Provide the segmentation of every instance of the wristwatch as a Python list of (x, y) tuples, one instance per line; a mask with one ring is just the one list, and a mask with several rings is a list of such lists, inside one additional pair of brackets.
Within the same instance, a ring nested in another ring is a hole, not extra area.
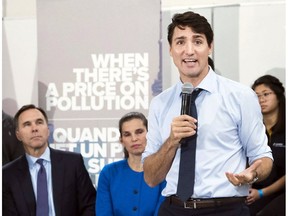
[(255, 176), (252, 181), (247, 184), (251, 185), (256, 182), (259, 178), (258, 179), (258, 174), (256, 170), (255, 171)]

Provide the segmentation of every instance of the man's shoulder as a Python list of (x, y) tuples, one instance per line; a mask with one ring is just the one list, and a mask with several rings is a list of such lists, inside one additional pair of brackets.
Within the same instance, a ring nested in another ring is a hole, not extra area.
[(26, 164), (28, 167), (28, 163), (26, 159), (22, 157), (25, 157), (25, 155), (23, 155), (18, 158), (14, 160), (9, 162), (3, 166), (2, 167), (2, 174), (6, 173), (13, 172), (18, 169), (25, 166)]
[(178, 87), (179, 83), (177, 83), (164, 90), (159, 94), (155, 97), (161, 97), (159, 98), (163, 97), (162, 98), (170, 94), (174, 94)]
[(82, 156), (81, 154), (77, 152), (73, 152), (69, 151), (56, 149), (52, 148), (50, 148), (51, 156), (59, 156), (67, 158), (81, 158)]
[(240, 88), (249, 88), (249, 87), (243, 84), (238, 81), (234, 80), (230, 78), (229, 78), (216, 74), (217, 79), (220, 84), (225, 84), (233, 86), (236, 86)]
[[(166, 89), (159, 94), (153, 98), (152, 99), (151, 103), (156, 103), (161, 102), (161, 104), (165, 104), (166, 103), (170, 100), (174, 98), (175, 94), (179, 91), (178, 88), (179, 88), (179, 84), (174, 84), (174, 85)], [(179, 94), (180, 96), (180, 91)]]
[(237, 93), (246, 93), (251, 94), (253, 92), (252, 88), (239, 82), (226, 77), (220, 76), (222, 75), (217, 75), (217, 80), (219, 88), (223, 88), (226, 93), (236, 92)]

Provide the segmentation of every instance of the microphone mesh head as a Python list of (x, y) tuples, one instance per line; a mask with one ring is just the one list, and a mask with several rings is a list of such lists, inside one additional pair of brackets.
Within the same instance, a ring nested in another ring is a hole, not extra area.
[(193, 90), (193, 87), (191, 83), (186, 82), (186, 84), (185, 82), (182, 86), (182, 93), (187, 94), (191, 94)]

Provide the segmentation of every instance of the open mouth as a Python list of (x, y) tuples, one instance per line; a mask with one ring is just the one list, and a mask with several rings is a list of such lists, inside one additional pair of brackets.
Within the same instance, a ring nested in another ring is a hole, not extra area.
[(194, 64), (198, 61), (194, 59), (184, 59), (183, 62), (188, 65), (192, 65), (190, 66), (194, 65), (196, 65)]
[(184, 59), (183, 61), (187, 63), (191, 62), (195, 62), (194, 63), (198, 60), (194, 59)]
[(198, 60), (194, 59), (187, 58), (183, 60), (185, 63), (194, 63)]
[(183, 63), (188, 67), (194, 67), (196, 64), (197, 60), (193, 59), (183, 59)]

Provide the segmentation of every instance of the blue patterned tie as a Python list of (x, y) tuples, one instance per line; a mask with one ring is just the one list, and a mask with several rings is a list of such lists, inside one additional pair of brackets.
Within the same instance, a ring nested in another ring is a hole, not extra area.
[(47, 177), (45, 168), (43, 164), (43, 159), (39, 159), (36, 161), (39, 165), (40, 163), (40, 170), (38, 171), (37, 182), (37, 197), (36, 212), (36, 216), (47, 216), (49, 215), (48, 196), (47, 181)]
[[(193, 193), (194, 189), (195, 169), (196, 146), (196, 142), (197, 134), (187, 138), (182, 142), (181, 140), (181, 151), (179, 173), (178, 185), (177, 190), (177, 194), (179, 197), (183, 202), (187, 201), (188, 197), (189, 199)], [(195, 89), (192, 93), (191, 99), (191, 103), (190, 112), (191, 116), (197, 119), (197, 111), (195, 103), (196, 98), (198, 95), (203, 89)]]

